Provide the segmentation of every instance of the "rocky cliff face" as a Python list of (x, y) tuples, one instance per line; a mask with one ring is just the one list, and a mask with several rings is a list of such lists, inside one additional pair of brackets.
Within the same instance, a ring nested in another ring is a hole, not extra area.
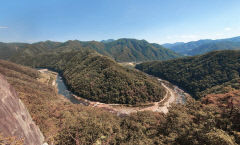
[(29, 145), (42, 145), (44, 141), (44, 138), (39, 128), (35, 124), (32, 120), (32, 119), (28, 111), (24, 105), (18, 97), (13, 87), (12, 88), (2, 74), (0, 74), (0, 132), (5, 136), (15, 136), (19, 138), (24, 138), (24, 144)]

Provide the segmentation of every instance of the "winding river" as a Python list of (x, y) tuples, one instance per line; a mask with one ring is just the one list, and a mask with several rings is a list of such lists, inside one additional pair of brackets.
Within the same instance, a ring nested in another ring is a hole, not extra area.
[[(116, 113), (118, 115), (127, 115), (141, 111), (150, 111), (157, 112), (168, 113), (168, 109), (171, 105), (172, 103), (181, 104), (185, 104), (187, 97), (190, 97), (190, 95), (186, 93), (181, 89), (177, 86), (173, 85), (167, 81), (157, 78), (162, 85), (166, 90), (167, 91), (164, 97), (161, 101), (157, 102), (153, 102), (146, 107), (140, 106), (130, 106), (126, 104), (107, 104), (99, 102), (87, 100), (88, 99), (81, 98), (75, 95), (70, 91), (68, 89), (64, 82), (63, 78), (56, 72), (46, 69), (42, 68), (38, 68), (39, 72), (44, 73), (42, 82), (47, 80), (45, 83), (49, 84), (49, 80), (51, 80), (51, 75), (49, 74), (53, 74), (56, 76), (53, 78), (57, 79), (51, 84), (56, 87), (57, 87), (58, 93), (66, 98), (71, 102), (74, 104), (80, 104), (91, 107), (104, 109), (112, 113)], [(41, 77), (40, 80), (38, 81), (41, 81)]]
[(81, 102), (74, 97), (72, 92), (70, 91), (69, 91), (62, 78), (60, 75), (57, 75), (56, 83), (57, 85), (58, 90), (58, 94), (60, 94), (64, 96), (72, 102), (72, 103), (77, 104), (82, 104), (82, 102)]
[[(154, 102), (154, 105), (149, 107), (144, 108), (132, 107), (112, 107), (115, 106), (121, 106), (121, 104), (108, 104), (97, 102), (87, 100), (83, 99), (77, 99), (71, 91), (69, 91), (62, 78), (58, 73), (56, 80), (56, 82), (58, 90), (58, 94), (61, 94), (73, 103), (76, 104), (81, 104), (86, 106), (90, 106), (89, 105), (93, 107), (104, 108), (110, 111), (110, 112), (114, 112), (120, 114), (129, 114), (134, 112), (150, 110), (156, 112), (161, 112), (166, 113), (168, 112), (168, 108), (170, 105), (170, 104), (174, 102), (178, 104), (185, 104), (186, 98), (185, 99), (186, 95), (185, 92), (180, 89), (176, 86), (174, 86), (171, 88), (170, 88), (165, 85), (164, 84), (165, 81), (158, 79), (166, 89), (168, 92), (162, 101), (158, 102)], [(165, 102), (163, 105), (159, 106), (160, 102), (161, 102), (163, 101)]]

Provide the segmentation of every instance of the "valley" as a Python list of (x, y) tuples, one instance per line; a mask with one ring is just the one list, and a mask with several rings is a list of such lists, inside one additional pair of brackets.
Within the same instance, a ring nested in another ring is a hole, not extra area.
[(51, 53), (43, 55), (37, 55), (33, 57), (24, 57), (25, 59), (17, 63), (19, 63), (36, 68), (49, 68), (56, 71), (60, 73), (69, 89), (77, 95), (89, 100), (107, 103), (122, 104), (128, 104), (133, 105), (150, 102), (157, 102), (161, 100), (166, 93), (165, 89), (161, 86), (159, 82), (146, 74), (131, 67), (125, 67), (119, 64), (115, 61), (107, 56), (103, 56), (96, 52), (88, 51), (71, 51), (73, 52)]
[(59, 75), (58, 73), (51, 71), (47, 69), (39, 69), (39, 73), (40, 71), (42, 77), (38, 80), (47, 84), (51, 84), (56, 88), (58, 93), (66, 98), (70, 101), (75, 104), (81, 104), (87, 106), (98, 108), (101, 108), (115, 114), (120, 115), (127, 115), (141, 111), (146, 111), (161, 112), (166, 114), (168, 112), (168, 108), (170, 107), (172, 103), (179, 103), (183, 104), (186, 102), (182, 101), (178, 101), (181, 100), (185, 100), (186, 98), (191, 96), (183, 92), (182, 90), (166, 81), (159, 79), (158, 79), (161, 83), (161, 84), (167, 91), (167, 92), (162, 100), (158, 102), (154, 102), (146, 104), (141, 104), (137, 106), (126, 104), (109, 104), (98, 102), (92, 101), (85, 99), (73, 94), (72, 92), (67, 89), (67, 87), (62, 79)]
[(213, 0), (209, 1), (179, 0), (166, 1), (162, 0), (155, 1), (133, 0), (41, 0), (37, 1), (23, 0), (1, 1), (0, 9), (0, 145), (240, 145), (240, 18), (240, 0)]
[[(104, 144), (178, 144), (183, 142), (189, 144), (195, 141), (199, 144), (207, 143), (212, 145), (216, 142), (227, 144), (239, 143), (239, 127), (237, 123), (239, 120), (238, 98), (239, 80), (237, 76), (239, 51), (225, 51), (210, 53), (202, 56), (163, 61), (144, 62), (136, 65), (137, 70), (133, 69), (134, 63), (118, 63), (108, 57), (100, 55), (95, 52), (75, 51), (56, 54), (37, 55), (33, 57), (27, 57), (20, 62), (35, 68), (49, 68), (55, 72), (45, 69), (37, 70), (7, 61), (0, 60), (0, 73), (6, 76), (8, 82), (15, 88), (19, 98), (23, 101), (34, 121), (39, 127), (45, 138), (45, 141), (51, 144), (75, 144), (80, 141), (87, 144), (95, 144), (100, 142)], [(197, 90), (200, 84), (201, 86), (210, 85), (213, 87), (200, 87), (202, 94), (198, 96), (198, 92), (192, 94), (191, 89), (185, 88), (190, 86)], [(203, 78), (205, 84), (200, 80), (194, 80), (196, 74), (191, 72), (197, 73), (199, 78)], [(196, 81), (192, 86), (189, 80)], [(184, 92), (183, 89), (187, 92), (191, 94), (191, 96)], [(205, 76), (209, 73), (207, 79), (201, 75)], [(81, 93), (87, 96), (82, 97)], [(218, 138), (218, 141), (211, 139)], [(207, 69), (207, 65), (212, 69)], [(215, 96), (210, 94), (215, 92)], [(225, 72), (227, 69), (232, 71)], [(214, 75), (220, 75), (218, 78)], [(194, 137), (197, 134), (199, 138)], [(175, 83), (180, 80), (179, 84)], [(214, 73), (219, 71), (222, 73)]]
[[(0, 60), (0, 73), (5, 76), (10, 85), (14, 87), (19, 97), (28, 110), (33, 120), (40, 129), (45, 138), (45, 142), (52, 144), (75, 144), (80, 141), (86, 144), (96, 144), (98, 143), (107, 144), (176, 144), (198, 142), (195, 144), (215, 144), (217, 141), (211, 138), (218, 138), (219, 144), (229, 144), (240, 143), (239, 137), (240, 127), (237, 122), (239, 122), (239, 91), (240, 87), (239, 70), (239, 65), (240, 51), (234, 50), (227, 50), (212, 52), (199, 56), (187, 57), (169, 60), (161, 59), (163, 60), (146, 61), (146, 59), (142, 59), (143, 62), (132, 59), (129, 61), (116, 61), (116, 59), (106, 54), (100, 53), (87, 47), (90, 43), (84, 43), (77, 41), (69, 41), (64, 43), (43, 42), (31, 45), (26, 48), (20, 48), (16, 51), (23, 50), (15, 55), (14, 48), (9, 59), (4, 60)], [(143, 46), (148, 45), (145, 41), (127, 40), (116, 40), (114, 44), (122, 45), (116, 49), (124, 48), (128, 50), (125, 44), (132, 47), (135, 41)], [(154, 47), (158, 45), (150, 44)], [(80, 44), (84, 46), (79, 48)], [(196, 133), (199, 138), (196, 138)]]

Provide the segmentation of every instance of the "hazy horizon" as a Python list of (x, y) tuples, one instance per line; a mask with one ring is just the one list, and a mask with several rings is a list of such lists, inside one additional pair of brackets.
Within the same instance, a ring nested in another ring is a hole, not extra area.
[(99, 1), (95, 0), (86, 1), (80, 0), (60, 0), (45, 0), (39, 1), (21, 0), (23, 1), (14, 0), (12, 1), (4, 1), (0, 7), (0, 42), (22, 42), (31, 43), (48, 40), (63, 42), (69, 40), (74, 40), (89, 41), (93, 40), (98, 41), (110, 39), (129, 38), (148, 40), (148, 42), (161, 44), (168, 43), (196, 41), (202, 39), (220, 39), (240, 36), (240, 21), (239, 10), (240, 1), (235, 0), (223, 1), (225, 0), (200, 1), (182, 0), (160, 1), (147, 1), (141, 0), (137, 1), (131, 0), (114, 1), (106, 0)]
[[(182, 41), (172, 42), (167, 43), (163, 43), (151, 42), (145, 39), (129, 38), (122, 38), (114, 39), (112, 40), (127, 39), (131, 39), (144, 40), (148, 41), (150, 43), (156, 43), (161, 45), (166, 44), (182, 43), (182, 42), (186, 43), (195, 41), (204, 40), (212, 40), (225, 39), (237, 37), (240, 37), (240, 36), (236, 36), (232, 37), (220, 38), (215, 39), (211, 39), (205, 38), (207, 39), (201, 39), (189, 41), (184, 41), (186, 42)], [(97, 41), (99, 40), (84, 40), (72, 39), (68, 39), (70, 40), (60, 41), (50, 40), (46, 40), (31, 42), (24, 42), (18, 41), (14, 42), (16, 41), (6, 42), (0, 41), (0, 42), (7, 43), (27, 43), (31, 44), (35, 43), (48, 41), (59, 42), (64, 43), (62, 42), (70, 41), (74, 41), (74, 40), (86, 42), (91, 41), (95, 41), (99, 42), (104, 41), (102, 40)], [(104, 39), (104, 40), (108, 40), (113, 38), (108, 38), (110, 39)]]

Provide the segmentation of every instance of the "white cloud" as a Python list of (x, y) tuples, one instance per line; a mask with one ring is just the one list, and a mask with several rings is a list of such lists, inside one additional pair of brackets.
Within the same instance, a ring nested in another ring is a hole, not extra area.
[(227, 27), (223, 30), (227, 31), (231, 31), (232, 29), (233, 28)]
[(9, 27), (4, 26), (0, 26), (0, 29), (7, 29)]

